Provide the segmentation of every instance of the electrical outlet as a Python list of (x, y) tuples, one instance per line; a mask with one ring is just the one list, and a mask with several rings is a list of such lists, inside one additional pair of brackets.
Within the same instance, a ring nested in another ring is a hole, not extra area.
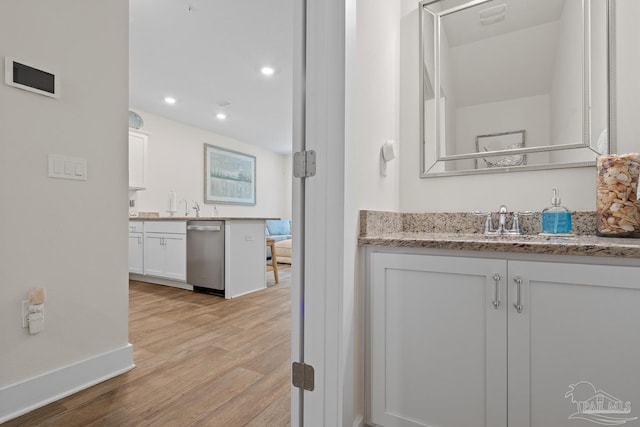
[(246, 236), (245, 234), (245, 241), (252, 242), (250, 241), (254, 241), (254, 236), (252, 235), (247, 234)]
[(30, 304), (28, 300), (23, 300), (22, 303), (22, 325), (23, 329), (28, 327), (28, 322), (29, 308)]

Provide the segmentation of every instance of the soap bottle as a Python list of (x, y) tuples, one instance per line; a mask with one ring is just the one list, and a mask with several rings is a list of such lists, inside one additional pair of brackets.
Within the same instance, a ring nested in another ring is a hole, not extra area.
[(559, 189), (553, 189), (553, 195), (551, 201), (552, 206), (547, 208), (542, 211), (542, 232), (545, 234), (567, 234), (571, 233), (572, 227), (572, 214), (567, 208), (561, 205), (561, 200), (559, 196)]

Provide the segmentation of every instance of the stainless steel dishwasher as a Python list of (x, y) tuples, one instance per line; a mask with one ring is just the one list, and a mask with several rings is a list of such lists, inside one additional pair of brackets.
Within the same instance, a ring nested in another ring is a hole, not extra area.
[(223, 221), (201, 221), (196, 220), (187, 222), (187, 283), (193, 286), (195, 291), (224, 295), (224, 285), (225, 275), (224, 271), (225, 255), (225, 237)]

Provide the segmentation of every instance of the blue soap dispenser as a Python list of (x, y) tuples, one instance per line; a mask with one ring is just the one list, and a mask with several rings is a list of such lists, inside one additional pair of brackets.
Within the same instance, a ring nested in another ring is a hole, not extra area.
[(572, 214), (567, 208), (561, 205), (561, 200), (559, 196), (559, 189), (553, 189), (553, 195), (551, 201), (552, 206), (547, 208), (542, 211), (542, 232), (545, 234), (567, 234), (571, 233), (572, 227)]

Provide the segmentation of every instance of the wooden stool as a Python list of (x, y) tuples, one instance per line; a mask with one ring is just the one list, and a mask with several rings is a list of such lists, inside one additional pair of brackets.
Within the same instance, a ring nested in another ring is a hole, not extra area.
[(279, 282), (279, 277), (278, 273), (277, 260), (275, 246), (275, 240), (266, 238), (266, 246), (270, 247), (271, 249), (271, 258), (272, 264), (271, 266), (267, 265), (267, 271), (269, 271), (273, 270), (274, 274), (275, 282), (277, 285)]

